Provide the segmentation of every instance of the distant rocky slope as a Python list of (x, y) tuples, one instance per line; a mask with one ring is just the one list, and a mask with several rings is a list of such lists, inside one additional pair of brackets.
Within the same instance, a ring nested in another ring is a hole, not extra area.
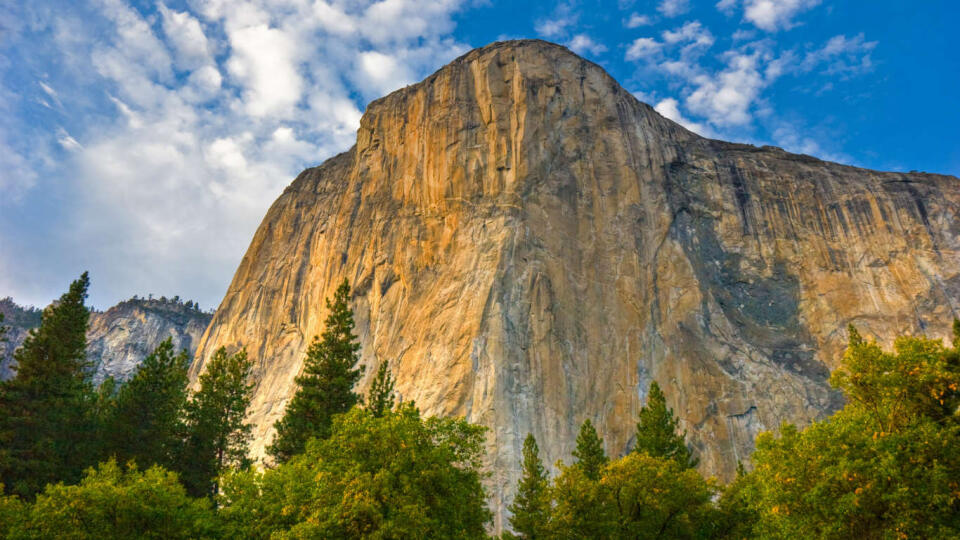
[[(119, 303), (103, 312), (92, 312), (87, 336), (88, 342), (88, 358), (95, 367), (94, 382), (98, 383), (108, 375), (124, 381), (132, 374), (139, 362), (166, 338), (170, 336), (176, 350), (187, 349), (192, 355), (212, 315), (199, 310), (192, 302), (185, 303), (177, 299), (141, 299), (136, 297)], [(11, 298), (0, 299), (0, 312), (5, 313), (9, 342), (0, 344), (0, 379), (12, 378), (13, 353), (26, 337), (30, 329), (40, 325), (41, 311), (34, 308), (24, 308), (15, 304)]]
[[(245, 347), (254, 361), (257, 384), (251, 411), (257, 453), (261, 453), (293, 392), (306, 346), (322, 329), (325, 300), (344, 277), (350, 279), (365, 365), (389, 360), (401, 395), (428, 414), (459, 415), (488, 426), (492, 502), (500, 529), (518, 476), (521, 444), (528, 431), (536, 435), (546, 463), (570, 458), (579, 424), (588, 417), (598, 426), (610, 455), (631, 449), (636, 417), (652, 379), (660, 382), (706, 472), (729, 479), (752, 451), (755, 434), (787, 421), (805, 424), (840, 405), (826, 378), (844, 348), (847, 323), (858, 324), (862, 333), (886, 338), (905, 332), (945, 336), (960, 303), (960, 180), (950, 176), (877, 172), (831, 163), (781, 150), (706, 139), (688, 131), (637, 100), (598, 66), (559, 46), (534, 40), (496, 43), (468, 53), (421, 82), (369, 104), (352, 149), (299, 175), (268, 211), (200, 345), (193, 377), (218, 346)], [(364, 391), (376, 369), (369, 369), (359, 388)]]
[(5, 316), (2, 325), (6, 326), (5, 342), (0, 342), (0, 380), (5, 380), (13, 376), (14, 372), (11, 368), (13, 364), (13, 353), (26, 337), (30, 329), (40, 325), (42, 313), (38, 308), (18, 306), (11, 297), (0, 299), (0, 312)]

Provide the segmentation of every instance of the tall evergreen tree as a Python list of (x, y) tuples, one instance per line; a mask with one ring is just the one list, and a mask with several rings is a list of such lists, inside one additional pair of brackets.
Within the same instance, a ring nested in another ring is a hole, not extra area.
[(156, 464), (171, 469), (177, 469), (177, 453), (182, 445), (183, 417), (187, 394), (189, 356), (185, 350), (175, 355), (171, 337), (164, 341), (141, 363), (133, 377), (118, 390), (112, 410), (108, 414), (106, 441), (107, 453), (122, 463), (133, 460), (144, 469)]
[(682, 466), (688, 468), (694, 468), (699, 461), (693, 457), (685, 442), (685, 434), (678, 434), (678, 419), (674, 417), (673, 411), (666, 404), (665, 396), (657, 382), (653, 381), (650, 386), (647, 402), (641, 409), (636, 429), (636, 444), (634, 448), (634, 452), (645, 453), (653, 457), (674, 460)]
[(384, 413), (393, 409), (395, 398), (393, 378), (389, 371), (389, 365), (388, 361), (384, 361), (380, 365), (369, 391), (367, 408), (372, 412), (375, 417), (382, 417)]
[(241, 468), (249, 465), (248, 448), (252, 427), (245, 422), (246, 412), (251, 400), (253, 385), (247, 383), (252, 365), (244, 350), (230, 356), (222, 346), (215, 353), (204, 372), (199, 378), (200, 389), (186, 404), (186, 439), (179, 467), (181, 478), (188, 491), (195, 496), (213, 496), (218, 490), (218, 476), (230, 468)]
[(359, 395), (353, 392), (353, 387), (363, 373), (363, 367), (357, 367), (360, 346), (353, 332), (354, 326), (353, 314), (348, 304), (350, 288), (346, 278), (337, 289), (332, 303), (327, 299), (327, 308), (330, 312), (325, 323), (325, 329), (320, 338), (315, 338), (308, 350), (302, 375), (297, 378), (298, 389), (286, 410), (284, 417), (275, 424), (277, 435), (267, 451), (279, 463), (285, 462), (295, 455), (303, 452), (309, 439), (316, 437), (325, 438), (329, 436), (332, 417), (336, 414), (345, 413), (359, 401)]
[(596, 430), (589, 419), (586, 419), (580, 429), (576, 442), (577, 446), (572, 455), (577, 459), (576, 467), (577, 465), (588, 479), (595, 481), (599, 479), (601, 469), (607, 464), (609, 460), (604, 451), (603, 439), (599, 437)]
[(510, 523), (516, 533), (522, 538), (530, 540), (546, 538), (548, 534), (548, 523), (550, 512), (550, 501), (548, 493), (549, 485), (548, 477), (540, 458), (537, 444), (533, 434), (528, 434), (523, 444), (522, 457), (522, 476), (518, 483), (517, 494), (509, 509), (512, 514)]
[(0, 384), (0, 481), (11, 492), (31, 498), (48, 483), (78, 481), (84, 468), (95, 461), (93, 409), (94, 398), (86, 356), (86, 332), (90, 313), (84, 303), (89, 285), (89, 276), (85, 271), (57, 301), (44, 311), (41, 325), (32, 331), (15, 354), (17, 365), (15, 378)]

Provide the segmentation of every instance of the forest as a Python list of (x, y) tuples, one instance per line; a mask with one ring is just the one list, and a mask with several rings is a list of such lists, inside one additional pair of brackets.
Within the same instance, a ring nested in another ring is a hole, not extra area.
[[(425, 417), (412, 402), (397, 402), (387, 360), (380, 363), (368, 394), (359, 396), (353, 389), (363, 374), (346, 280), (328, 302), (325, 329), (308, 348), (297, 390), (280, 421), (263, 465), (249, 459), (250, 426), (244, 419), (251, 399), (253, 365), (243, 350), (218, 349), (194, 385), (188, 379), (189, 356), (166, 341), (150, 354), (125, 383), (107, 379), (95, 389), (85, 357), (89, 276), (85, 273), (49, 308), (16, 354), (16, 376), (0, 384), (0, 538), (280, 538), (490, 538), (494, 527), (485, 489), (485, 428), (460, 418)], [(954, 320), (952, 343), (920, 336), (899, 336), (888, 351), (849, 326), (849, 343), (829, 382), (846, 397), (841, 411), (803, 428), (787, 424), (757, 436), (755, 452), (730, 484), (704, 477), (662, 389), (652, 382), (636, 423), (636, 443), (627, 455), (606, 455), (603, 437), (588, 419), (582, 423), (570, 461), (544, 465), (534, 436), (525, 437), (521, 473), (504, 538), (542, 539), (953, 538), (960, 536), (960, 321)]]

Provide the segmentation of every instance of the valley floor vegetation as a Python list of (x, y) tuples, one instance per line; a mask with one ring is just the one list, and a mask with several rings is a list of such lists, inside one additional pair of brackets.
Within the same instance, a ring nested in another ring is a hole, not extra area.
[[(166, 341), (147, 357), (130, 380), (92, 386), (92, 369), (85, 360), (87, 274), (42, 313), (42, 321), (16, 352), (16, 377), (0, 384), (0, 539), (257, 538), (488, 538), (493, 514), (487, 509), (483, 469), (485, 429), (459, 418), (424, 418), (411, 402), (396, 403), (389, 365), (382, 361), (366, 397), (352, 391), (362, 374), (347, 281), (335, 291), (324, 331), (309, 347), (296, 393), (278, 424), (265, 466), (257, 469), (247, 456), (251, 427), (244, 422), (251, 395), (251, 364), (244, 351), (217, 350), (192, 389), (188, 385), (188, 356)], [(662, 390), (653, 382), (637, 421), (636, 444), (626, 456), (607, 457), (601, 436), (588, 419), (581, 427), (570, 463), (557, 462), (552, 479), (540, 458), (536, 439), (528, 435), (523, 445), (522, 472), (504, 538), (543, 539), (960, 538), (960, 322), (955, 321), (952, 344), (920, 337), (898, 337), (891, 352), (867, 341), (851, 326), (847, 351), (830, 381), (847, 399), (842, 410), (803, 429), (787, 424), (757, 437), (755, 453), (727, 486), (702, 476)]]

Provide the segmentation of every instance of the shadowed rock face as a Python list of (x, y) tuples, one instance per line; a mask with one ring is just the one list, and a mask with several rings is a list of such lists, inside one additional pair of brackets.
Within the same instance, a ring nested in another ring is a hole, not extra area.
[(848, 322), (884, 339), (904, 331), (944, 336), (957, 307), (960, 180), (946, 176), (873, 172), (765, 148), (704, 139), (667, 120), (629, 94), (597, 66), (556, 45), (538, 41), (497, 43), (468, 53), (420, 83), (369, 104), (352, 149), (302, 173), (270, 207), (198, 349), (194, 378), (218, 346), (246, 347), (255, 362), (256, 391), (250, 416), (255, 425), (255, 452), (261, 456), (290, 397), (309, 340), (323, 329), (324, 303), (344, 276), (354, 285), (353, 302), (367, 375), (358, 388), (364, 392), (380, 360), (389, 360), (403, 400), (414, 400), (426, 414), (461, 415), (488, 426), (491, 502), (501, 528), (518, 474), (521, 444), (528, 431), (536, 435), (546, 463), (570, 459), (578, 427), (588, 417), (597, 425), (612, 456), (631, 449), (635, 422), (651, 380), (659, 381), (700, 457), (703, 472), (730, 479), (738, 461), (749, 457), (756, 433), (787, 421), (805, 424), (841, 405), (825, 380), (844, 348)]
[[(186, 349), (191, 355), (195, 352), (199, 340), (211, 318), (210, 314), (188, 307), (176, 301), (136, 299), (123, 301), (103, 312), (91, 311), (87, 339), (87, 359), (94, 368), (93, 382), (98, 385), (106, 376), (112, 376), (119, 381), (127, 380), (133, 375), (141, 361), (169, 336), (176, 351)], [(0, 300), (0, 312), (5, 313), (8, 342), (0, 343), (0, 381), (15, 376), (14, 352), (28, 336), (29, 330), (40, 325), (41, 311), (18, 306), (10, 298)]]
[(187, 350), (190, 354), (194, 354), (201, 337), (211, 319), (211, 315), (174, 301), (146, 300), (142, 299), (124, 301), (104, 312), (92, 312), (88, 334), (87, 358), (97, 369), (93, 380), (97, 385), (108, 375), (122, 381), (129, 379), (145, 357), (151, 353), (166, 339), (170, 338), (175, 351)]

